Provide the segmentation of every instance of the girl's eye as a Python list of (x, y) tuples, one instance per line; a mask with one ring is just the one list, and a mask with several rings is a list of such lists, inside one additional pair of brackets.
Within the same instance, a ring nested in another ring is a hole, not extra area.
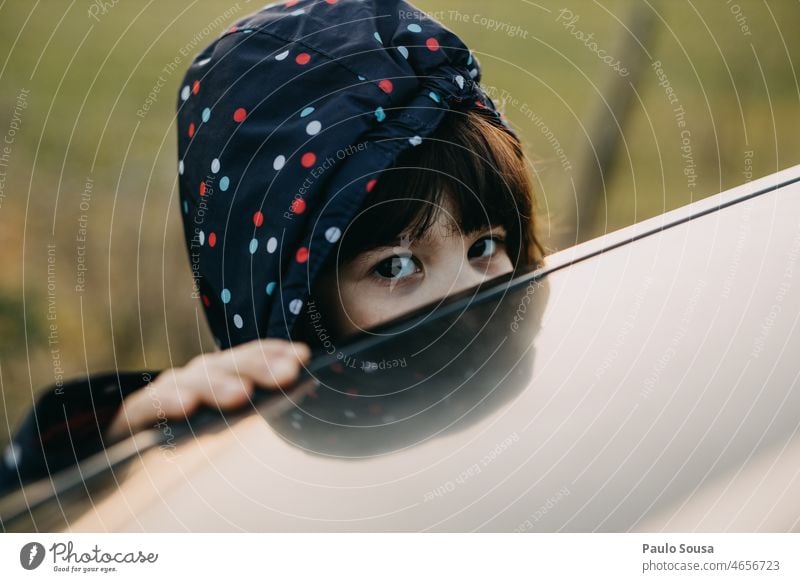
[(498, 252), (498, 246), (503, 242), (494, 236), (486, 236), (475, 242), (470, 248), (468, 252), (468, 257), (470, 260), (475, 259), (483, 259), (492, 257)]
[(387, 279), (399, 279), (410, 276), (417, 272), (417, 266), (411, 255), (395, 255), (382, 261), (375, 267), (374, 271), (379, 277)]

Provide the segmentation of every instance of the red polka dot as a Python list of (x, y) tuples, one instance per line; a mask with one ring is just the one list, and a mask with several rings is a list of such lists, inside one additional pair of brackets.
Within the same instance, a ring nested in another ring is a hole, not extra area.
[(217, 241), (217, 237), (215, 233), (213, 232), (209, 234), (208, 238), (208, 242), (210, 247), (215, 247)]
[(475, 102), (475, 103), (477, 107), (482, 108), (486, 108), (486, 107), (482, 102), (478, 101)]
[(301, 165), (306, 168), (310, 168), (315, 164), (316, 160), (316, 155), (312, 152), (306, 152), (301, 158)]
[(189, 124), (188, 131), (188, 135), (190, 138), (193, 137), (193, 136), (195, 132), (195, 125), (193, 122)]
[(256, 211), (253, 216), (253, 222), (256, 227), (260, 227), (263, 223), (264, 217), (262, 212), (260, 211)]
[(233, 115), (233, 119), (238, 123), (240, 123), (244, 121), (247, 115), (247, 111), (243, 108), (242, 109), (241, 107), (236, 109)]
[(310, 61), (311, 57), (309, 53), (303, 52), (297, 55), (295, 59), (296, 63), (300, 65), (305, 65)]
[(302, 247), (297, 250), (296, 254), (296, 258), (297, 262), (301, 263), (305, 263), (308, 259), (309, 253), (308, 249), (306, 247)]
[(426, 40), (426, 44), (427, 48), (431, 51), (435, 51), (439, 50), (440, 46), (440, 45), (437, 39), (433, 37), (431, 37)]
[(288, 8), (295, 6), (299, 1), (300, 0), (287, 0), (284, 5)]
[(302, 198), (298, 198), (293, 201), (291, 205), (291, 211), (296, 214), (301, 214), (305, 211), (306, 207), (306, 203)]
[(377, 184), (377, 179), (372, 178), (374, 179), (369, 180), (366, 185), (366, 190), (367, 192), (371, 192), (376, 184)]
[(191, 90), (194, 95), (198, 94), (200, 88), (200, 84), (199, 80), (195, 80), (192, 86), (192, 90)]
[(393, 88), (393, 84), (390, 80), (386, 79), (382, 79), (378, 84), (379, 88), (384, 92), (388, 94), (392, 92)]
[(335, 4), (339, 1), (337, 0), (326, 0), (327, 3), (331, 5)]
[(228, 30), (229, 33), (233, 33), (237, 31), (238, 29), (239, 28), (235, 25), (232, 25)]
[(201, 181), (199, 188), (199, 192), (200, 196), (204, 196), (206, 192), (206, 183), (203, 181)]
[(211, 302), (208, 296), (204, 294), (203, 296), (202, 294), (202, 300), (203, 304), (207, 307), (210, 307)]

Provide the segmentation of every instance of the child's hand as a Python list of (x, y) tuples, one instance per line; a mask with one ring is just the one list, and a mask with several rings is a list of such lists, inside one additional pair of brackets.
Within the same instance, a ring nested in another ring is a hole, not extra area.
[(182, 368), (172, 368), (161, 372), (149, 386), (136, 391), (124, 399), (120, 408), (105, 434), (106, 438), (114, 440), (124, 437), (163, 418), (184, 418), (202, 404), (222, 409), (237, 407), (247, 402), (255, 387), (274, 388), (288, 386), (297, 376), (302, 365), (310, 356), (310, 350), (305, 344), (273, 339), (251, 341), (227, 350), (199, 355)]

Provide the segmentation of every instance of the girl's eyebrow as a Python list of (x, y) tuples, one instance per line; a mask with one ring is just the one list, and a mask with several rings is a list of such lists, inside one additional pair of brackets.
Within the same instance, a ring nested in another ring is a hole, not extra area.
[[(394, 249), (397, 247), (407, 248), (412, 244), (417, 243), (425, 244), (430, 242), (433, 237), (431, 233), (431, 229), (429, 229), (417, 238), (404, 237), (402, 234), (394, 239), (386, 242), (379, 242), (362, 249), (344, 263), (360, 263), (367, 262), (370, 255), (377, 254), (385, 250)], [(467, 236), (477, 233), (496, 231), (500, 231), (505, 232), (506, 228), (502, 225), (486, 225), (473, 228), (468, 231), (463, 231), (459, 228), (455, 228), (451, 230), (450, 235), (458, 233)]]

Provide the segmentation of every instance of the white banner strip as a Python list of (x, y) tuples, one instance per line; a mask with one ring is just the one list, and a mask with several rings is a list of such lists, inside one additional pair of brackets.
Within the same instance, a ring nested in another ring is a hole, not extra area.
[(180, 580), (248, 580), (257, 575), (259, 580), (382, 581), (443, 580), (598, 580), (795, 581), (800, 579), (800, 534), (385, 534), (7, 534), (0, 536), (0, 580), (92, 579), (97, 580), (163, 580), (170, 576)]

